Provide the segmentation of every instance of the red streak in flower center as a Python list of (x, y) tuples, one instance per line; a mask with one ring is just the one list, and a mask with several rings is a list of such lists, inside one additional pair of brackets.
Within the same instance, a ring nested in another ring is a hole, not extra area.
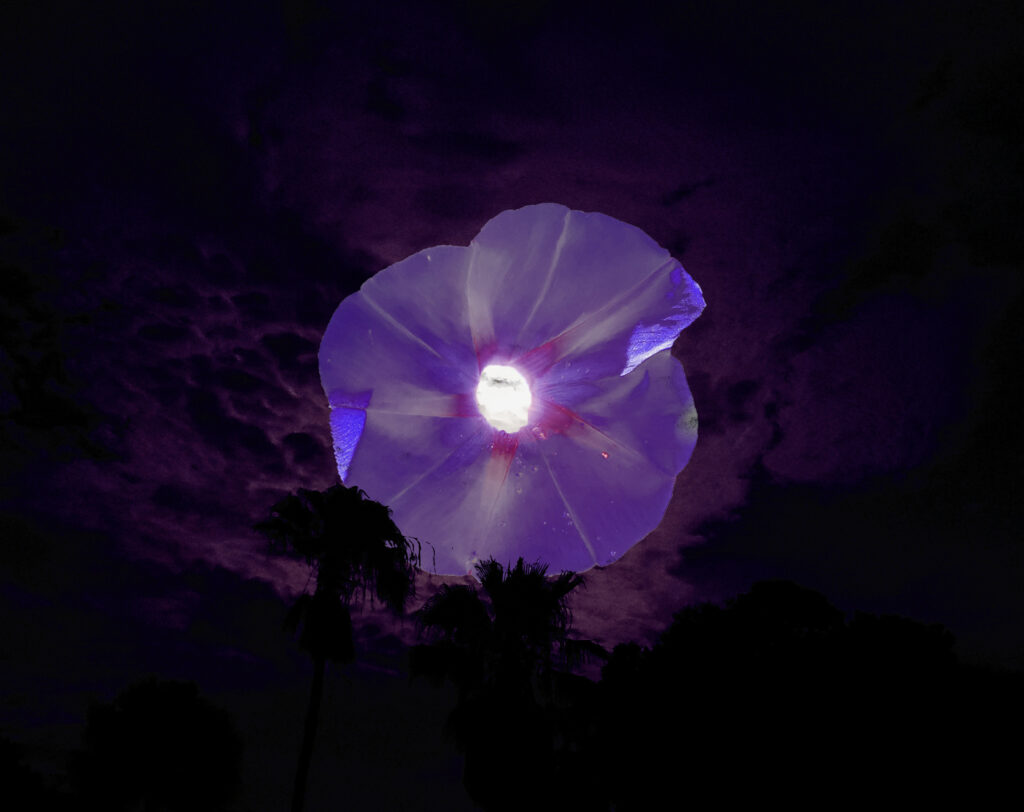
[(502, 431), (495, 431), (491, 449), (491, 461), (499, 466), (502, 483), (507, 477), (519, 443), (519, 433), (510, 434)]

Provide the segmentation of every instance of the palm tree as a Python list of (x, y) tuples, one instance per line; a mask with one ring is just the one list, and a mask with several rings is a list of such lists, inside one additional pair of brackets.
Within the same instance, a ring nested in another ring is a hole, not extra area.
[(551, 791), (556, 777), (564, 777), (563, 756), (578, 742), (566, 742), (568, 728), (565, 724), (590, 682), (569, 672), (571, 667), (589, 656), (608, 656), (597, 643), (572, 637), (569, 595), (584, 582), (580, 575), (567, 571), (549, 579), (546, 564), (525, 564), (521, 557), (514, 567), (504, 567), (492, 558), (476, 565), (481, 591), (463, 585), (443, 586), (416, 614), (420, 631), (433, 641), (413, 648), (410, 657), (410, 672), (440, 681), (450, 679), (458, 688), (459, 700), (448, 721), (448, 730), (465, 753), (464, 782), (472, 799), (486, 809), (519, 809), (526, 801), (535, 808), (546, 799), (555, 802)]
[(420, 560), (420, 546), (402, 535), (386, 506), (368, 499), (362, 490), (338, 484), (323, 491), (301, 489), (272, 506), (270, 518), (257, 524), (256, 529), (269, 539), (273, 552), (299, 554), (317, 574), (314, 594), (303, 594), (289, 612), (284, 623), (292, 632), (299, 631), (299, 644), (313, 659), (314, 671), (292, 799), (291, 812), (302, 812), (306, 783), (317, 728), (327, 660), (341, 665), (355, 659), (351, 611), (352, 603), (364, 599), (368, 591), (390, 609), (400, 614), (415, 591), (415, 572)]

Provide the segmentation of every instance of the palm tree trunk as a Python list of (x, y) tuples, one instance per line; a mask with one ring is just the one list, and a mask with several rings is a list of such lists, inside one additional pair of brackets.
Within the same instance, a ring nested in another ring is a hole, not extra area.
[(292, 797), (291, 812), (302, 812), (304, 805), (307, 779), (319, 718), (320, 707), (322, 698), (324, 681), (326, 658), (322, 656), (314, 656), (314, 672), (305, 721), (302, 745), (299, 757)]

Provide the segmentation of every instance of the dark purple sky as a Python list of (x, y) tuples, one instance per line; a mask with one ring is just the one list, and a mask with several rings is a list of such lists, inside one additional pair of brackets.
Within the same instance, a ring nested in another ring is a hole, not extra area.
[[(431, 244), (465, 244), (498, 211), (549, 200), (636, 224), (673, 253), (703, 288), (708, 308), (675, 345), (697, 402), (701, 436), (662, 526), (610, 568), (591, 571), (575, 606), (577, 629), (609, 646), (629, 640), (650, 644), (686, 602), (729, 597), (762, 577), (786, 577), (821, 591), (840, 608), (899, 613), (950, 627), (966, 656), (1024, 668), (1024, 565), (1019, 537), (1021, 292), (1024, 135), (1020, 13), (1013, 3), (624, 3), (618, 11), (598, 12), (590, 2), (382, 1), (345, 9), (329, 3), (86, 3), (16, 3), (0, 16), (0, 194), (2, 279), (0, 608), (5, 634), (0, 732), (32, 742), (41, 761), (76, 741), (89, 699), (105, 699), (145, 672), (192, 680), (243, 718), (251, 749), (281, 754), (280, 776), (249, 759), (250, 799), (285, 797), (307, 674), (302, 659), (279, 629), (283, 601), (304, 585), (305, 572), (270, 558), (249, 528), (286, 490), (331, 485), (335, 476), (315, 352), (335, 306), (373, 272)], [(450, 793), (459, 809), (458, 759), (438, 746), (446, 699), (397, 675), (402, 645), (413, 633), (372, 612), (358, 634), (368, 662), (338, 678), (323, 764), (366, 786), (413, 763), (423, 792)], [(407, 730), (394, 764), (374, 756), (384, 724)], [(422, 580), (423, 597), (442, 579)]]

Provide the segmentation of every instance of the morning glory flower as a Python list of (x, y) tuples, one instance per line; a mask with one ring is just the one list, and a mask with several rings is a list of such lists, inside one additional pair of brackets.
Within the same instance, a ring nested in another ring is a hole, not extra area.
[(400, 530), (434, 549), (424, 553), (425, 567), (442, 574), (465, 574), (483, 559), (542, 561), (556, 572), (610, 564), (660, 523), (676, 478), (691, 456), (697, 437), (696, 411), (681, 365), (669, 352), (676, 337), (705, 308), (701, 290), (676, 260), (639, 229), (599, 213), (585, 213), (547, 202), (501, 213), (486, 224), (470, 245), (427, 248), (377, 273), (338, 306), (323, 337), (319, 354), (321, 379), (329, 401), (335, 455), (341, 479), (390, 507)]

